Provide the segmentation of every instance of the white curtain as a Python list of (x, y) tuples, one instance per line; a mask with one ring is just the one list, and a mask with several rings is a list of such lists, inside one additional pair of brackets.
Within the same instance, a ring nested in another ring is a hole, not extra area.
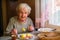
[(41, 27), (45, 27), (45, 23), (48, 19), (49, 21), (49, 14), (50, 14), (52, 10), (51, 6), (52, 8), (52, 0), (41, 0)]
[(52, 13), (50, 15), (49, 24), (60, 26), (60, 0), (52, 0)]
[(45, 23), (48, 19), (49, 23), (49, 24), (56, 25), (60, 25), (60, 0), (35, 0), (35, 13), (36, 23), (37, 28), (38, 27), (42, 26), (40, 27), (45, 27)]

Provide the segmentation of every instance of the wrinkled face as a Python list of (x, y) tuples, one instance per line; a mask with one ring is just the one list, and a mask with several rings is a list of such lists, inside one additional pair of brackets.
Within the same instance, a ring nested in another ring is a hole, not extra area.
[(18, 15), (18, 16), (21, 21), (25, 21), (28, 16), (28, 14), (29, 14), (27, 9), (25, 8), (21, 8), (20, 10), (19, 8)]

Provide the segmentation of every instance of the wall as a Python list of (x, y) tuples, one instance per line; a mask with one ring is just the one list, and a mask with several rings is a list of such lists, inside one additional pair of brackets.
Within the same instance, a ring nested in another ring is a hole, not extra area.
[(3, 21), (2, 19), (3, 23), (3, 31), (5, 31), (5, 28), (7, 25), (6, 13), (6, 0), (2, 0), (2, 11)]
[(3, 23), (2, 12), (2, 0), (0, 0), (0, 36), (4, 35), (3, 34)]

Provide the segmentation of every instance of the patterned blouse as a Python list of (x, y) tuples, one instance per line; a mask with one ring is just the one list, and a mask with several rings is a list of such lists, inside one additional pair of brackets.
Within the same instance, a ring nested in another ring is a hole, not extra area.
[(22, 28), (26, 28), (26, 30), (29, 25), (30, 25), (34, 27), (32, 20), (28, 17), (27, 18), (25, 23), (22, 23), (18, 22), (17, 17), (18, 16), (15, 16), (11, 18), (8, 25), (6, 29), (6, 30), (9, 34), (13, 28), (13, 24), (14, 25), (18, 32), (18, 33), (22, 32)]

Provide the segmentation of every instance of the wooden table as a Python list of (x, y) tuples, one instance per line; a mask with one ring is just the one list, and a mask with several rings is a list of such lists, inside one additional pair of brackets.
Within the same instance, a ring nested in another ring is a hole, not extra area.
[[(9, 36), (2, 36), (1, 38), (0, 36), (0, 40), (11, 40), (11, 37)], [(33, 31), (35, 32), (29, 32), (27, 33), (31, 33), (35, 35), (39, 33), (38, 31)], [(36, 37), (34, 40), (38, 40)], [(20, 39), (15, 39), (18, 40)], [(33, 40), (33, 39), (32, 38), (32, 40)]]
[[(9, 36), (2, 36), (1, 38), (0, 36), (0, 40), (11, 40), (11, 37)], [(36, 38), (34, 39), (31, 40), (38, 40), (37, 36), (36, 35), (41, 32), (37, 31), (33, 31), (35, 32), (27, 32), (30, 33), (34, 34)], [(20, 39), (15, 39), (18, 40)], [(46, 38), (48, 38), (47, 36)], [(60, 38), (58, 39), (60, 40)], [(60, 35), (60, 34), (59, 33), (59, 35)], [(40, 40), (41, 40), (41, 39), (40, 38)]]

